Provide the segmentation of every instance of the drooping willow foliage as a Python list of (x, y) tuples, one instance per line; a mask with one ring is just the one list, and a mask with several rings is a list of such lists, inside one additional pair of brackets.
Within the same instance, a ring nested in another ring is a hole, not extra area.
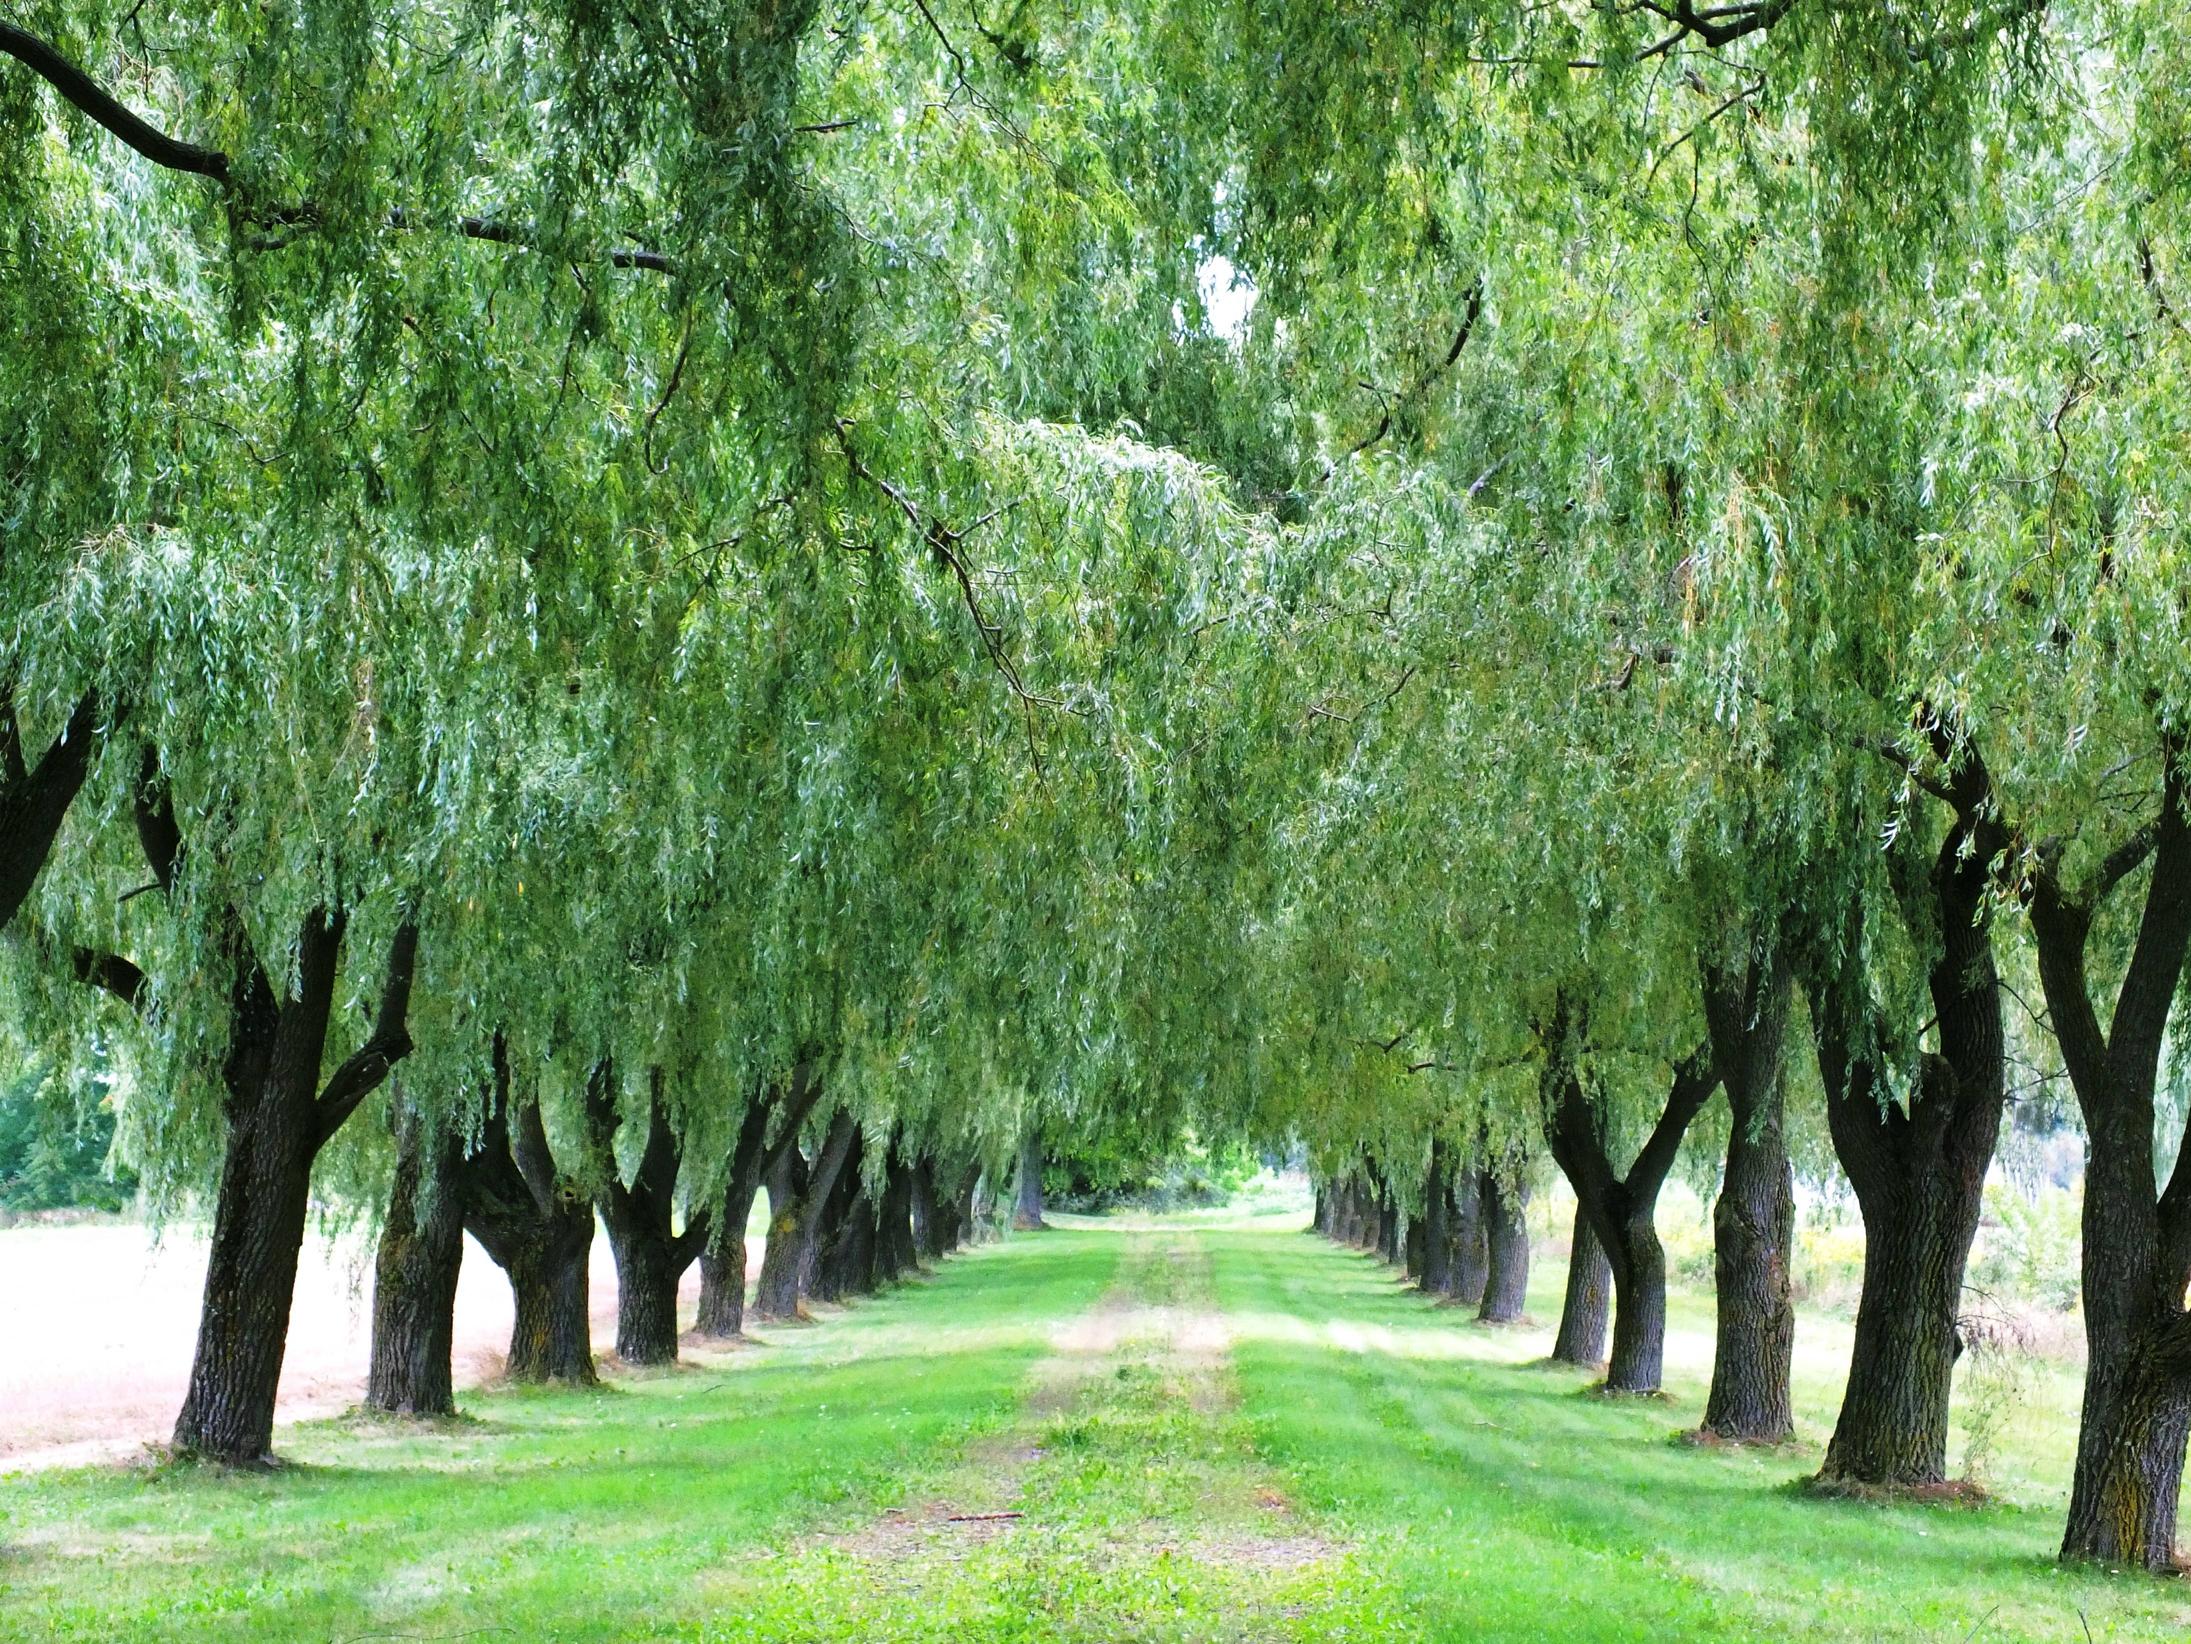
[[(2191, 901), (2184, 736), (2191, 725), (2191, 578), (2181, 543), (2191, 290), (2180, 157), (2191, 27), (2153, 0), (1824, 0), (1085, 6), (679, 1), (673, 5), (30, 6), (0, 36), (0, 670), (14, 878), (7, 958), (17, 1037), (127, 1065), (121, 1149), (161, 1195), (201, 1189), (232, 1142), (237, 948), (289, 986), (314, 918), (345, 920), (331, 1068), (373, 1023), (395, 934), (419, 933), (397, 1102), (476, 1136), (499, 1034), (568, 1133), (592, 1070), (611, 1066), (627, 1115), (667, 1091), (692, 1204), (710, 1199), (755, 1094), (810, 1066), (872, 1133), (935, 1137), (999, 1166), (1029, 1125), (1197, 1124), (1418, 1180), (1430, 1142), (1508, 1160), (1537, 1146), (1562, 1067), (1631, 1149), (1683, 1059), (1725, 1037), (1713, 989), (1801, 995), (1800, 1025), (1768, 1083), (1797, 1169), (1857, 1174), (1834, 1116), (1883, 1115), (1925, 1204), (1929, 1114), (1998, 1128), (2004, 1034), (2091, 1133), (2087, 1307), (2095, 1367), (2068, 1550), (2164, 1562), (2191, 1403), (2191, 1191), (2166, 1128)], [(389, 1127), (356, 1124), (319, 1161), (322, 1194), (373, 1202)], [(1733, 1184), (1753, 1122), (1707, 1117)], [(171, 817), (180, 852), (147, 852), (145, 818)]]

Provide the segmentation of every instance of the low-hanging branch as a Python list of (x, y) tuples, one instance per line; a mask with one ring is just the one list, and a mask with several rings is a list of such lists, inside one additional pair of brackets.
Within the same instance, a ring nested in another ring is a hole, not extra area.
[[(191, 143), (165, 134), (128, 108), (50, 43), (13, 24), (0, 22), (0, 54), (16, 59), (49, 83), (66, 101), (155, 165), (208, 178), (226, 189), (234, 189), (230, 155), (221, 150)], [(531, 249), (539, 247), (539, 235), (529, 227), (491, 216), (464, 215), (448, 226), (465, 238)], [(246, 219), (259, 224), (310, 229), (319, 225), (321, 214), (312, 203), (244, 209)], [(614, 248), (604, 258), (611, 266), (674, 274), (676, 263), (663, 253), (641, 248)], [(400, 230), (421, 226), (416, 215), (398, 206), (388, 212), (387, 226)], [(280, 249), (288, 239), (257, 241), (257, 249)]]

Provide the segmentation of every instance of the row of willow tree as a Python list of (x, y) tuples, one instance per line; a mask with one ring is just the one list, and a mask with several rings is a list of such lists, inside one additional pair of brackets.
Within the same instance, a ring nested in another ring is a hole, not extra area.
[(1846, 1175), (1869, 1234), (1855, 1367), (1827, 1478), (1889, 1489), (1940, 1476), (1964, 1266), (2004, 1112), (2051, 1104), (2083, 1127), (2086, 1390), (2064, 1554), (2167, 1565), (2191, 1412), (2191, 1165), (2181, 1152), (2191, 781), (2191, 290), (2184, 168), (2191, 25), (2167, 0), (1380, 0), (971, 5), (967, 0), (279, 0), (247, 6), (40, 0), (0, 23), (0, 898), (10, 1038), (125, 1091), (116, 1146), (161, 1203), (211, 1194), (215, 1247), (181, 1447), (240, 1461), (261, 1454), (309, 1207), (366, 1207), (426, 1275), (460, 1219), (506, 1264), (553, 1363), (579, 1221), (606, 1209), (638, 1355), (664, 1342), (680, 1263), (731, 1273), (753, 1182), (777, 1171), (805, 1251), (861, 1192), (894, 1249), (1033, 1132), (1305, 1143), (1333, 1218), (1412, 1217), (1428, 1271), (1473, 1267), (1459, 1229), (1548, 1146), (1607, 1265), (1616, 1386), (1655, 1384), (1663, 1275), (1651, 1208), (1682, 1157), (1715, 1175), (1720, 1349), (1707, 1425), (1734, 1438), (1786, 1431), (1792, 1181)]

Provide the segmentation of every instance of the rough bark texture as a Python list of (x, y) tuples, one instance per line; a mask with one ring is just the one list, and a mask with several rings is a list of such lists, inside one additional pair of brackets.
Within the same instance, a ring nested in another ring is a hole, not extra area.
[(1593, 1229), (1588, 1212), (1578, 1203), (1573, 1225), (1566, 1286), (1561, 1319), (1551, 1357), (1554, 1361), (1593, 1368), (1605, 1361), (1606, 1340), (1612, 1296), (1612, 1278), (1609, 1260)]
[(1975, 753), (1964, 751), (1949, 767), (1948, 797), (1957, 814), (1922, 883), (1902, 885), (1903, 916), (1920, 951), (1931, 951), (1929, 987), (1939, 1049), (1922, 1055), (1906, 1106), (1896, 1105), (1888, 1077), (1889, 1028), (1855, 957), (1865, 950), (1861, 905), (1853, 905), (1837, 940), (1818, 942), (1804, 969), (1833, 1147), (1857, 1197), (1866, 1230), (1866, 1253), (1849, 1380), (1819, 1482), (1895, 1489), (1944, 1481), (1952, 1371), (1960, 1349), (1958, 1318), (1965, 1271), (2007, 1094), (2001, 989), (1990, 940), (1993, 877), (2009, 836), (1992, 811), (1990, 779)]
[(752, 1309), (754, 1317), (786, 1320), (798, 1317), (800, 1299), (812, 1286), (824, 1211), (831, 1193), (859, 1137), (858, 1123), (848, 1111), (839, 1110), (810, 1168), (795, 1150), (789, 1150), (770, 1179), (770, 1233)]
[(1031, 1127), (1023, 1135), (1017, 1175), (1017, 1198), (1013, 1221), (1014, 1229), (1026, 1231), (1045, 1228), (1042, 1174), (1043, 1156), (1039, 1133)]
[(821, 1092), (803, 1066), (795, 1070), (788, 1087), (764, 1088), (748, 1106), (726, 1170), (723, 1199), (711, 1219), (708, 1237), (701, 1252), (702, 1283), (695, 1329), (700, 1336), (721, 1339), (742, 1336), (747, 1278), (747, 1233), (752, 1207), (764, 1180), (795, 1146), (798, 1132)]
[(224, 1068), (227, 1132), (201, 1316), (188, 1391), (173, 1433), (174, 1449), (233, 1464), (259, 1462), (269, 1455), (274, 1408), (306, 1219), (311, 1167), (322, 1146), (411, 1047), (405, 1024), (418, 933), (406, 924), (391, 945), (379, 1018), (367, 1044), (320, 1084), (345, 925), (342, 914), (322, 909), (307, 916), (297, 938), (295, 993), (279, 1000), (236, 914), (229, 915), (232, 1037)]
[(1546, 1135), (1552, 1155), (1577, 1194), (1579, 1215), (1586, 1217), (1605, 1257), (1614, 1297), (1614, 1318), (1605, 1387), (1614, 1393), (1658, 1392), (1663, 1373), (1666, 1290), (1664, 1249), (1655, 1231), (1655, 1205), (1687, 1129), (1719, 1084), (1710, 1050), (1701, 1047), (1674, 1069), (1668, 1096), (1651, 1131), (1625, 1175), (1616, 1173), (1608, 1148), (1602, 1107), (1589, 1099), (1580, 1075), (1583, 1026), (1578, 1009), (1562, 998), (1543, 1081)]
[[(2088, 1156), (2083, 1213), (2082, 1279), (2088, 1365), (2063, 1555), (2162, 1570), (2171, 1568), (2191, 1402), (2191, 1322), (2183, 1308), (2191, 1273), (2191, 1132), (2184, 1137), (2163, 1190), (2155, 1168), (2155, 1090), (2170, 1012), (2191, 946), (2191, 815), (2186, 814), (2182, 740), (2164, 736), (2160, 812), (2156, 821), (2106, 857), (2088, 885), (2072, 892), (2057, 881), (2054, 862), (2044, 853), (2031, 912), (2041, 977), (2058, 1043), (2086, 1123)], [(2109, 893), (2147, 861), (2151, 867), (2133, 944), (2105, 1029), (2086, 964), (2092, 918)]]
[(465, 1226), (505, 1274), (512, 1288), (515, 1317), (505, 1373), (514, 1381), (593, 1385), (598, 1379), (591, 1348), (587, 1287), (595, 1218), (591, 1199), (558, 1172), (535, 1099), (514, 1097), (506, 1046), (498, 1033), (493, 1050), (493, 1089), (479, 1147), (464, 1165)]
[(707, 1212), (694, 1217), (681, 1232), (675, 1230), (676, 1192), (682, 1157), (681, 1143), (667, 1110), (662, 1070), (650, 1073), (647, 1127), (640, 1158), (629, 1183), (618, 1173), (613, 1144), (618, 1122), (611, 1067), (604, 1061), (587, 1083), (586, 1104), (590, 1138), (601, 1179), (599, 1206), (609, 1237), (619, 1283), (617, 1354), (626, 1363), (644, 1365), (674, 1363), (678, 1352), (677, 1293), (683, 1275), (706, 1242), (711, 1226)]
[(1789, 966), (1779, 950), (1752, 958), (1740, 974), (1714, 970), (1706, 975), (1704, 993), (1714, 1061), (1731, 1109), (1730, 1139), (1720, 1194), (1714, 1206), (1714, 1250), (1717, 1308), (1715, 1358), (1703, 1429), (1708, 1435), (1735, 1442), (1783, 1442), (1793, 1434), (1791, 1378), (1794, 1319), (1790, 1277), (1794, 1216), (1792, 1171), (1785, 1144), (1781, 1053), (1792, 990)]
[(406, 1416), (443, 1417), (455, 1414), (452, 1367), (453, 1313), (463, 1245), (462, 1140), (451, 1128), (423, 1120), (398, 1094), (397, 1161), (388, 1212), (377, 1248), (371, 1347), (365, 1404), (368, 1409)]
[(1503, 1324), (1521, 1320), (1526, 1300), (1530, 1253), (1526, 1219), (1529, 1190), (1526, 1183), (1504, 1181), (1497, 1171), (1485, 1170), (1479, 1178), (1487, 1247), (1487, 1275), (1478, 1315), (1482, 1322)]
[(67, 722), (34, 766), (26, 764), (11, 690), (0, 689), (0, 931), (5, 929), (28, 896), (53, 847), (69, 809), (90, 771), (101, 711), (96, 696), (88, 693), (77, 701)]
[(1447, 1295), (1454, 1304), (1465, 1307), (1478, 1307), (1484, 1298), (1489, 1276), (1488, 1226), (1484, 1215), (1483, 1172), (1474, 1166), (1464, 1166), (1453, 1173), (1449, 1216), (1450, 1248)]

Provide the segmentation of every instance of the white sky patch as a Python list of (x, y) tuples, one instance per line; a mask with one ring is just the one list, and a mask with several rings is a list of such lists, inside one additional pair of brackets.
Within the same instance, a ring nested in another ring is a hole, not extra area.
[(1243, 337), (1247, 321), (1259, 295), (1251, 279), (1239, 271), (1222, 255), (1212, 255), (1200, 263), (1197, 273), (1200, 294), (1213, 333), (1236, 343)]

